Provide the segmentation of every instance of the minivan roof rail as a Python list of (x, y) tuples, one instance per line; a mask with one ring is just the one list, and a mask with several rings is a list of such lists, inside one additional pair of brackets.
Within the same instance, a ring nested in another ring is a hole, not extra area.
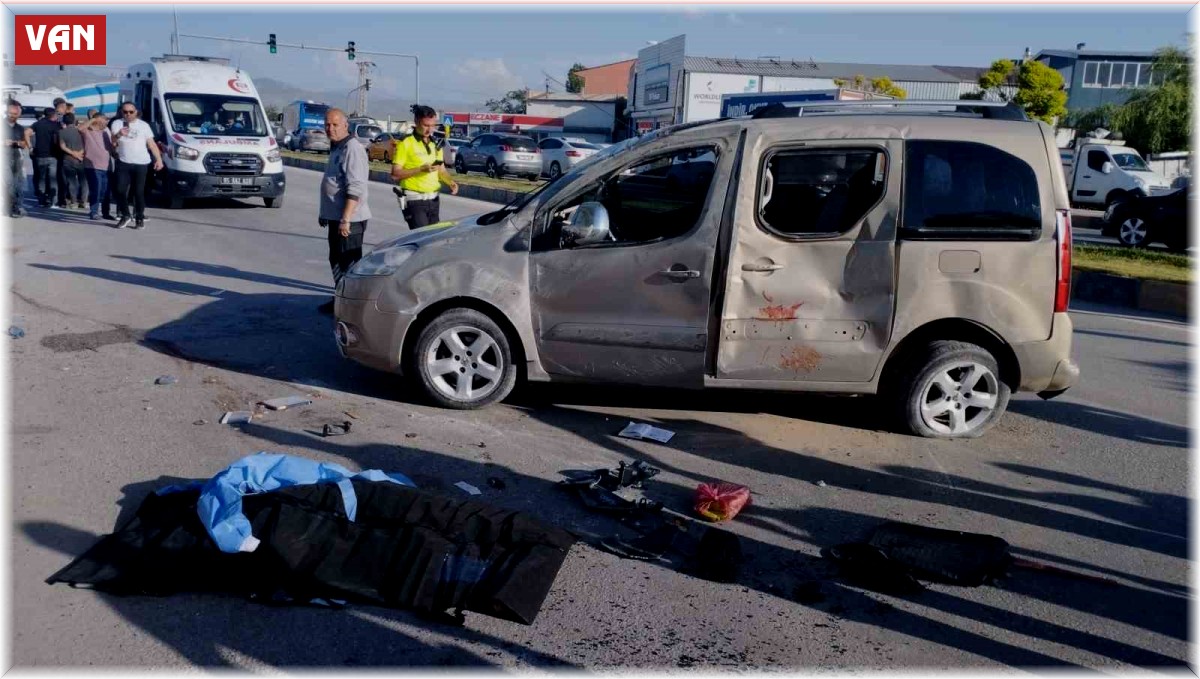
[(173, 54), (166, 54), (161, 57), (152, 57), (150, 62), (157, 63), (197, 61), (214, 63), (222, 65), (227, 65), (231, 62), (229, 58), (204, 56)]
[[(789, 106), (782, 103), (776, 103), (755, 110), (749, 117), (753, 119), (801, 117), (808, 115), (851, 113), (892, 114), (913, 114), (968, 115), (991, 119), (1027, 121), (1028, 117), (1020, 106), (1012, 102), (995, 102), (971, 100), (881, 100), (849, 100), (805, 102)], [(931, 110), (916, 110), (912, 109), (935, 109)]]

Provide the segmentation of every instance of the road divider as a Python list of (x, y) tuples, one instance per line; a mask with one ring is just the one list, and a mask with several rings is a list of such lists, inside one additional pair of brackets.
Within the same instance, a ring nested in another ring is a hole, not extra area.
[[(477, 186), (460, 182), (458, 196), (478, 200), (500, 204), (505, 204), (513, 200), (519, 195), (523, 195), (528, 192), (497, 188)], [(285, 165), (322, 172), (326, 169), (324, 160), (316, 160), (286, 156), (282, 157)], [(380, 170), (371, 170), (369, 175), (371, 181), (395, 185), (395, 180), (391, 178), (389, 172)], [(444, 186), (441, 189), (442, 193), (449, 194), (448, 188)]]

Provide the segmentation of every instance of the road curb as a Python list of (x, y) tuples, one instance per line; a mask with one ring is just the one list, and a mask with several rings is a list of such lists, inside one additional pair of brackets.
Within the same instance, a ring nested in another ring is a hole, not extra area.
[[(512, 190), (477, 186), (460, 183), (458, 196), (488, 202), (500, 204), (505, 204), (525, 193)], [(288, 166), (324, 172), (325, 168), (325, 162), (308, 159), (283, 156), (283, 163)], [(369, 177), (371, 181), (392, 185), (396, 184), (387, 171), (371, 170)], [(442, 193), (449, 194), (449, 190), (444, 185), (441, 189)]]
[(1146, 280), (1097, 272), (1074, 269), (1072, 277), (1072, 299), (1102, 303), (1168, 314), (1187, 319), (1189, 315), (1189, 302), (1190, 288), (1188, 284)]

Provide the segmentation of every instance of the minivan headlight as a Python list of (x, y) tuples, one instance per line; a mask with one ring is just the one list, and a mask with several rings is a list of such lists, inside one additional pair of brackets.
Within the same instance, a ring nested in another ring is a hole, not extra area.
[(180, 145), (176, 145), (174, 149), (174, 154), (176, 158), (184, 160), (195, 160), (200, 156), (200, 152), (196, 149)]
[(400, 265), (416, 251), (416, 247), (404, 246), (376, 249), (353, 265), (348, 274), (358, 276), (378, 276), (389, 275), (395, 272)]
[(281, 159), (281, 154), (278, 148), (272, 148), (267, 152), (266, 157), (267, 162), (279, 162)]

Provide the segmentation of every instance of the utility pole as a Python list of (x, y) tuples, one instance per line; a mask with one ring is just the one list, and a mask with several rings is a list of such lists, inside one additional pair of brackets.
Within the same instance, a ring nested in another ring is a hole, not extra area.
[(375, 68), (375, 63), (368, 61), (358, 62), (358, 79), (356, 88), (358, 92), (358, 102), (357, 111), (359, 115), (367, 115), (367, 107), (368, 77), (370, 69)]
[(179, 37), (179, 31), (177, 9), (173, 4), (172, 6), (174, 29), (172, 35), (172, 54), (180, 54)]

